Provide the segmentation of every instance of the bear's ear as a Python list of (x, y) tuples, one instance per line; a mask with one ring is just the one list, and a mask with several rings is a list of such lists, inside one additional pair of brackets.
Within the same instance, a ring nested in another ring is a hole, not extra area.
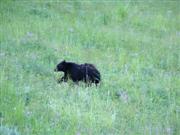
[(63, 59), (63, 63), (66, 63), (65, 59), (64, 61)]

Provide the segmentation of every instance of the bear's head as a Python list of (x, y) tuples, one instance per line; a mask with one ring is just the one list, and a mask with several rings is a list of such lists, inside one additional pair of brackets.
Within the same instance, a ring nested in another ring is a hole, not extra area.
[(56, 72), (60, 72), (61, 71), (65, 72), (66, 68), (66, 61), (64, 60), (58, 64), (54, 70)]

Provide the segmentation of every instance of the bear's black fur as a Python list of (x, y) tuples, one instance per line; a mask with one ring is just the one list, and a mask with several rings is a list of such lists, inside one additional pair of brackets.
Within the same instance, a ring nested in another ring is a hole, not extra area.
[(97, 85), (100, 82), (101, 78), (100, 72), (98, 71), (94, 65), (86, 63), (84, 64), (79, 64), (81, 65), (71, 62), (66, 62), (65, 60), (61, 62), (56, 66), (55, 70), (56, 72), (60, 72), (60, 71), (64, 72), (64, 76), (61, 78), (59, 82), (60, 82), (64, 81), (65, 83), (68, 79), (72, 79), (73, 83), (74, 82), (84, 81), (84, 82), (89, 84), (94, 83)]

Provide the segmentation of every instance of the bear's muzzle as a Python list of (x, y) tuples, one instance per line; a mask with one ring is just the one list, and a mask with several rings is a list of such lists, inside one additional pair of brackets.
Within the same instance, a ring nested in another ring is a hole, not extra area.
[(54, 72), (57, 72), (58, 71), (56, 67), (54, 70)]

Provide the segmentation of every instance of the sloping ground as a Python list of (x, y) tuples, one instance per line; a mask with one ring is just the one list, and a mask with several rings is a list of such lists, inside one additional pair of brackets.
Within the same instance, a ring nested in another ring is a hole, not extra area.
[[(23, 134), (31, 135), (58, 134), (86, 135), (105, 134), (143, 134), (156, 134), (163, 135), (179, 134), (180, 130), (179, 114), (180, 102), (180, 32), (180, 12), (179, 8), (180, 2), (173, 1), (161, 2), (156, 1), (140, 2), (52, 2), (34, 1), (30, 2), (22, 1), (9, 1), (1, 0), (0, 5), (0, 72), (1, 77), (0, 84), (0, 134), (6, 135), (12, 133), (16, 135)], [(67, 83), (57, 84), (56, 79), (63, 74), (55, 74), (53, 70), (57, 63), (64, 59), (79, 63), (83, 63), (87, 62), (95, 64), (102, 74), (102, 84), (98, 87), (85, 87), (83, 83), (79, 85), (74, 85), (71, 81)]]

